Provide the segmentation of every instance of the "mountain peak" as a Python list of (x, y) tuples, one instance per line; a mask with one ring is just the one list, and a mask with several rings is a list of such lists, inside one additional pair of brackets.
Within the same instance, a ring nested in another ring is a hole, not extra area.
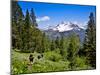
[(56, 25), (56, 26), (53, 27), (52, 25), (52, 27), (50, 26), (51, 27), (46, 30), (45, 31), (46, 35), (50, 38), (53, 39), (57, 39), (55, 38), (60, 37), (61, 39), (62, 36), (66, 37), (70, 35), (70, 34), (74, 32), (75, 34), (76, 32), (77, 36), (78, 34), (81, 40), (82, 41), (83, 41), (85, 33), (85, 28), (84, 30), (85, 27), (82, 28), (80, 24), (79, 26), (77, 22), (77, 24), (75, 24), (71, 22), (61, 22), (61, 23)]
[(47, 28), (52, 30), (55, 31), (64, 32), (65, 31), (76, 30), (80, 31), (81, 29), (85, 29), (83, 27), (79, 26), (78, 25), (71, 22), (66, 22), (64, 21), (54, 27)]

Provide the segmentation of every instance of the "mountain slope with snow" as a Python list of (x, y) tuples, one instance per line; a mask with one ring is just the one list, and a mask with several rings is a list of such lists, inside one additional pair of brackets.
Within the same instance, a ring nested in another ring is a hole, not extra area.
[(74, 32), (75, 33), (80, 37), (81, 41), (83, 41), (85, 36), (85, 28), (80, 26), (77, 24), (76, 24), (69, 22), (65, 23), (67, 22), (61, 22), (63, 23), (56, 25), (58, 26), (52, 27), (51, 26), (46, 30), (44, 31), (48, 37), (52, 39), (56, 39), (56, 37), (63, 37), (61, 36), (66, 37), (70, 35), (70, 34)]
[(73, 30), (80, 30), (85, 28), (79, 26), (76, 24), (74, 24), (70, 22), (66, 23), (67, 22), (62, 22), (62, 23), (57, 25), (57, 26), (51, 28), (51, 27), (47, 29), (53, 29), (51, 30), (56, 31), (63, 32)]

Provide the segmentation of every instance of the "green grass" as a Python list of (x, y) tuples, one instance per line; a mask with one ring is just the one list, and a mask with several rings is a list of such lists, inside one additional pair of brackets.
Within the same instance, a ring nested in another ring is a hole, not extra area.
[[(12, 69), (12, 74), (21, 74), (30, 73), (45, 72), (49, 72), (60, 71), (64, 71), (71, 70), (71, 68), (69, 66), (70, 62), (67, 60), (62, 60), (63, 58), (60, 54), (53, 51), (46, 52), (43, 54), (43, 58), (42, 58), (38, 60), (37, 58), (38, 54), (39, 56), (40, 54), (36, 52), (30, 54), (33, 54), (34, 58), (34, 62), (31, 67), (30, 65), (29, 67), (29, 58), (28, 60), (30, 53), (21, 53), (20, 51), (16, 50), (17, 51), (13, 50), (12, 49), (12, 54), (11, 59), (12, 63), (10, 64), (12, 64), (11, 71)], [(83, 58), (81, 58), (77, 57), (76, 59), (75, 68), (76, 70), (83, 69), (88, 69), (84, 62), (85, 62)]]

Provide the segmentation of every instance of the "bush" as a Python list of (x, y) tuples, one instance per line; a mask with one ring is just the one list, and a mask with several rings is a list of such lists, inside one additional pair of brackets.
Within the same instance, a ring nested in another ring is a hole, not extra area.
[(27, 67), (27, 62), (25, 61), (13, 60), (12, 61), (12, 67), (11, 68), (12, 74), (18, 74), (27, 73), (28, 67), (27, 69), (28, 65)]
[(59, 54), (60, 54), (60, 49), (58, 48), (53, 51)]
[(53, 51), (49, 51), (51, 52), (46, 52), (44, 55), (47, 60), (51, 60), (52, 61), (57, 62), (62, 59), (62, 56), (59, 54)]
[(86, 61), (85, 57), (78, 57), (78, 55), (75, 59), (75, 70), (84, 70), (90, 68), (87, 64), (86, 66)]
[(69, 70), (68, 66), (69, 64), (69, 62), (59, 61), (60, 62), (55, 62), (48, 60), (43, 60), (41, 61), (36, 62), (38, 63), (34, 63), (32, 70), (33, 74), (35, 72), (46, 72), (59, 71)]

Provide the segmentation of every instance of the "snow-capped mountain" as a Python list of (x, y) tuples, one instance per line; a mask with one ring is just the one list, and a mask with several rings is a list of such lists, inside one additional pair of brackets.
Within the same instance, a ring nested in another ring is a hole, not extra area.
[(76, 24), (69, 22), (63, 22), (59, 24), (54, 27), (50, 26), (49, 26), (47, 30), (44, 30), (44, 31), (49, 38), (51, 39), (55, 39), (57, 37), (63, 37), (61, 36), (66, 37), (70, 35), (70, 34), (74, 32), (75, 33), (80, 37), (81, 43), (84, 39), (85, 35), (85, 28), (80, 26), (77, 24)]
[(79, 31), (86, 28), (82, 27), (81, 27), (76, 24), (70, 23), (72, 22), (66, 22), (68, 23), (64, 22), (61, 22), (63, 23), (56, 25), (58, 26), (52, 27), (50, 26), (48, 29), (48, 30), (51, 29), (54, 31), (64, 32), (66, 31), (77, 30)]

